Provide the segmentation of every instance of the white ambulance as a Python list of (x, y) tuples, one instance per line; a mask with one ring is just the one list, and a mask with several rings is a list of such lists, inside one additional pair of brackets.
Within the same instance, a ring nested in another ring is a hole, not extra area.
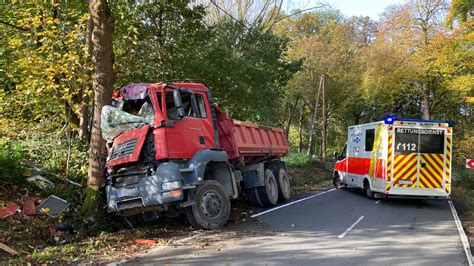
[(334, 168), (334, 185), (338, 188), (353, 187), (362, 189), (368, 198), (396, 196), (431, 197), (446, 197), (450, 196), (451, 182), (452, 135), (452, 124), (447, 121), (408, 119), (401, 119), (388, 116), (382, 121), (348, 127), (348, 138), (342, 154), (340, 154)]

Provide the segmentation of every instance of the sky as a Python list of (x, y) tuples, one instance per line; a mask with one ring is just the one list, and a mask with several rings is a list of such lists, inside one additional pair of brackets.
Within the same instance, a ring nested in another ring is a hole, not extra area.
[[(384, 11), (386, 7), (395, 4), (400, 4), (406, 2), (405, 0), (325, 0), (324, 2), (329, 4), (340, 10), (345, 16), (368, 16), (375, 20), (378, 19), (380, 14)], [(303, 9), (312, 7), (317, 5), (322, 1), (316, 0), (292, 0), (290, 5), (291, 9), (298, 8)]]

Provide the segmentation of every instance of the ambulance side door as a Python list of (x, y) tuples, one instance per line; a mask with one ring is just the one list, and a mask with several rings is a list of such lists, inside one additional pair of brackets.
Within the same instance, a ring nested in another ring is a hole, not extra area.
[(349, 128), (348, 136), (347, 153), (347, 184), (352, 187), (358, 187), (359, 180), (359, 176), (361, 173), (361, 168), (363, 152), (363, 147), (364, 141), (363, 130), (361, 126), (353, 126)]

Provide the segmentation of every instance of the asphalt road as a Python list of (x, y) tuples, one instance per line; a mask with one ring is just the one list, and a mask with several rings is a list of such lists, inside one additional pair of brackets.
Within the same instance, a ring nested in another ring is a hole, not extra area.
[(386, 199), (377, 201), (367, 199), (357, 192), (345, 190), (335, 190), (261, 215), (256, 218), (261, 221), (262, 227), (249, 226), (245, 233), (229, 230), (217, 233), (205, 232), (203, 236), (187, 239), (175, 246), (157, 248), (127, 263), (215, 265), (245, 265), (252, 264), (275, 265), (452, 265), (468, 265), (456, 224), (447, 201), (438, 200)]

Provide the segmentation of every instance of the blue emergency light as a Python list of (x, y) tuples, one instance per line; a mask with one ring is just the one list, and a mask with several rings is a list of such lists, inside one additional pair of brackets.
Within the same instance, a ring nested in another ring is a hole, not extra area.
[(389, 124), (389, 125), (393, 124), (396, 119), (396, 117), (388, 115), (386, 116), (385, 116), (384, 120), (385, 124)]

